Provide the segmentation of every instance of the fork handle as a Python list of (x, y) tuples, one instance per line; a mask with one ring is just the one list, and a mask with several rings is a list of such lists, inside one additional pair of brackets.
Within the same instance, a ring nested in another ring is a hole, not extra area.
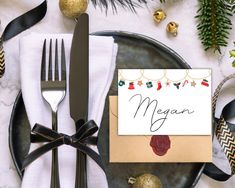
[[(56, 148), (52, 150), (52, 159), (51, 176), (51, 181), (50, 188), (60, 188), (60, 184), (59, 171), (58, 154), (58, 149)], [(58, 127), (57, 129), (57, 112), (53, 112), (52, 110), (52, 129), (56, 131), (57, 131)]]
[(53, 149), (52, 154), (52, 161), (51, 176), (51, 183), (50, 188), (60, 188), (59, 172), (58, 163), (58, 149), (56, 148), (57, 149)]

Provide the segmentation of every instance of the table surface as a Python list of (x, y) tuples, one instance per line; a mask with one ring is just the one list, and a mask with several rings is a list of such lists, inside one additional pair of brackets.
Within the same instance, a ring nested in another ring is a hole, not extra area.
[[(232, 59), (229, 58), (229, 50), (233, 47), (233, 43), (235, 34), (235, 30), (231, 31), (228, 47), (222, 49), (222, 54), (204, 51), (197, 34), (195, 15), (198, 7), (198, 0), (169, 0), (166, 4), (161, 4), (157, 0), (148, 2), (148, 5), (137, 9), (137, 14), (130, 12), (119, 7), (118, 13), (113, 13), (111, 9), (107, 12), (101, 11), (99, 7), (96, 8), (90, 3), (87, 11), (90, 16), (90, 32), (105, 30), (119, 30), (139, 33), (153, 38), (165, 44), (173, 49), (185, 59), (192, 68), (212, 68), (213, 76), (213, 90), (224, 77), (234, 72), (235, 69), (231, 66)], [(75, 22), (64, 17), (59, 10), (58, 0), (50, 0), (48, 3), (48, 11), (46, 16), (40, 23), (7, 42), (4, 46), (6, 53), (6, 72), (4, 77), (0, 79), (0, 146), (1, 150), (0, 161), (0, 188), (20, 188), (20, 180), (17, 174), (11, 158), (8, 146), (8, 128), (12, 107), (17, 94), (20, 89), (19, 44), (19, 38), (33, 32), (40, 33), (72, 33), (75, 25)], [(43, 0), (35, 0), (32, 2), (25, 0), (13, 0), (3, 1), (0, 1), (0, 18), (1, 22), (0, 33), (2, 32), (4, 27), (14, 18), (27, 11), (39, 4)], [(195, 188), (230, 188), (235, 186), (235, 177), (223, 183), (215, 181), (203, 175)], [(215, 164), (228, 173), (230, 172), (229, 165), (223, 153), (221, 148), (216, 140), (214, 140), (213, 147), (213, 160)], [(218, 108), (216, 114), (219, 115), (223, 106), (228, 102), (234, 98), (235, 91), (233, 82), (230, 82), (224, 89), (218, 102)], [(179, 32), (177, 37), (169, 37), (166, 33), (166, 24), (171, 21), (179, 22)], [(153, 11), (158, 8), (163, 8), (167, 14), (167, 18), (160, 24), (155, 24), (152, 18)], [(231, 21), (235, 24), (235, 18)]]

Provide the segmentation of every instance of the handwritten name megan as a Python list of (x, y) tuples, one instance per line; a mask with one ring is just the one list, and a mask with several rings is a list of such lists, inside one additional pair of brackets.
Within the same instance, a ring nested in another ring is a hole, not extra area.
[[(139, 111), (143, 109), (144, 111), (145, 112), (141, 115), (145, 116), (147, 112), (150, 113), (151, 113), (151, 121), (150, 130), (151, 132), (155, 132), (161, 128), (170, 115), (179, 115), (186, 114), (190, 115), (190, 114), (194, 113), (194, 111), (189, 109), (178, 110), (176, 109), (162, 109), (158, 107), (159, 105), (159, 103), (157, 99), (154, 99), (152, 100), (148, 97), (143, 98), (141, 94), (134, 94), (129, 100), (129, 102), (136, 102), (136, 100), (138, 104), (136, 110), (134, 114), (134, 118), (140, 114)], [(149, 108), (151, 105), (152, 109), (151, 107), (152, 110), (150, 112)]]

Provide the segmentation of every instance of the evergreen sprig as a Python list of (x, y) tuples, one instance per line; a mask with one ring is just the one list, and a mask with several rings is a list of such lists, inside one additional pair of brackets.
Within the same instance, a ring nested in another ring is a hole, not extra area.
[(229, 34), (229, 30), (233, 29), (231, 28), (232, 24), (230, 18), (232, 15), (231, 11), (225, 1), (221, 0), (199, 0), (200, 9), (196, 12), (199, 14), (195, 17), (198, 19), (199, 23), (196, 28), (199, 30), (199, 37), (206, 50), (210, 49), (211, 48), (215, 50), (220, 52), (220, 47), (225, 46), (227, 46), (227, 41)]
[[(199, 4), (199, 9), (197, 12), (198, 25), (197, 26), (199, 38), (204, 46), (205, 50), (212, 49), (213, 49), (220, 52), (220, 48), (224, 46), (227, 46), (227, 41), (229, 34), (229, 30), (233, 29), (232, 28), (232, 24), (230, 19), (231, 17), (235, 12), (235, 0), (198, 0)], [(166, 1), (164, 0), (160, 0), (160, 2), (164, 3)]]
[(136, 7), (141, 7), (141, 4), (147, 4), (147, 1), (145, 0), (136, 0), (138, 1), (132, 0), (91, 0), (91, 1), (95, 7), (99, 6), (101, 9), (102, 11), (103, 9), (103, 8), (107, 11), (110, 6), (112, 8), (114, 12), (117, 12), (117, 7), (120, 6), (124, 8), (132, 11), (135, 12)]
[(235, 0), (225, 0), (225, 2), (227, 5), (229, 9), (232, 13), (235, 13)]

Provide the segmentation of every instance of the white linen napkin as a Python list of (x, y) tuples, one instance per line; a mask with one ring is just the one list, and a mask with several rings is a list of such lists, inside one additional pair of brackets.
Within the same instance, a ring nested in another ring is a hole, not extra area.
[[(65, 47), (67, 70), (67, 93), (65, 99), (59, 106), (58, 119), (58, 132), (70, 135), (75, 134), (75, 126), (73, 121), (70, 117), (69, 102), (69, 90), (68, 77), (70, 58), (70, 52), (72, 35), (68, 34), (59, 35), (41, 34), (31, 34), (20, 40), (20, 60), (22, 93), (25, 106), (31, 127), (32, 127), (37, 123), (51, 128), (51, 111), (49, 107), (43, 99), (41, 94), (40, 83), (40, 71), (42, 51), (43, 42), (46, 37), (48, 50), (49, 39), (53, 39), (55, 43), (55, 38), (59, 39), (59, 48), (61, 43), (61, 38), (64, 38)], [(89, 114), (88, 119), (93, 119), (100, 126), (106, 96), (112, 81), (113, 75), (115, 68), (115, 63), (117, 51), (117, 46), (114, 42), (114, 38), (110, 37), (90, 36), (90, 47), (89, 51), (90, 55), (89, 60), (90, 65), (89, 76)], [(50, 188), (51, 166), (51, 160), (52, 156), (51, 152), (49, 152), (42, 156), (27, 167), (25, 170), (21, 188), (30, 188), (34, 187), (41, 188)], [(76, 149), (69, 146), (64, 145), (58, 148), (59, 152), (59, 164), (61, 188), (73, 188), (75, 183), (76, 165)], [(87, 159), (88, 183), (88, 188), (108, 188), (106, 177), (102, 170), (89, 156)], [(32, 151), (42, 144), (31, 144), (30, 152)], [(94, 151), (98, 152), (96, 146), (91, 146)]]

